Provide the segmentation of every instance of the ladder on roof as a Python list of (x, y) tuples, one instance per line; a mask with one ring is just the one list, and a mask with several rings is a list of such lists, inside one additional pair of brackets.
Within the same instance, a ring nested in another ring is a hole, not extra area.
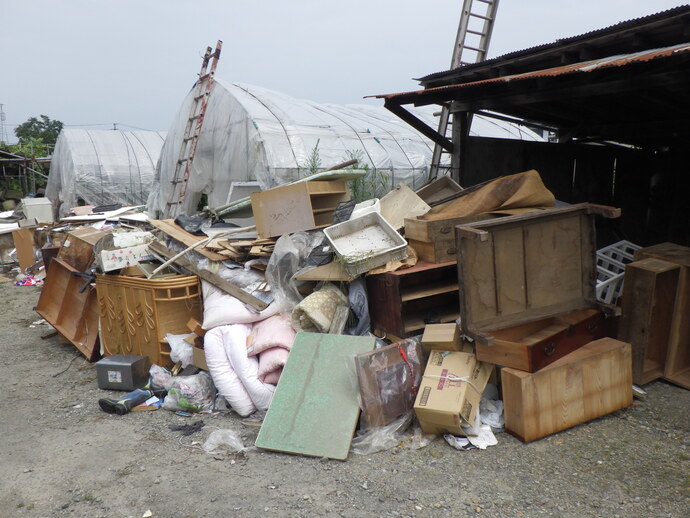
[[(498, 7), (499, 0), (464, 0), (459, 26), (451, 61), (451, 69), (485, 60), (486, 58)], [(446, 174), (450, 168), (448, 159), (445, 164), (441, 164), (443, 155), (450, 155), (441, 145), (435, 144), (430, 170), (430, 179)], [(440, 134), (446, 136), (450, 125), (450, 106), (446, 103), (441, 109), (438, 128)]]
[(187, 191), (188, 182), (207, 106), (210, 93), (214, 83), (214, 76), (222, 46), (222, 41), (218, 40), (215, 50), (208, 46), (203, 57), (201, 70), (195, 86), (190, 114), (185, 128), (175, 169), (168, 198), (164, 212), (164, 218), (175, 218), (179, 213)]

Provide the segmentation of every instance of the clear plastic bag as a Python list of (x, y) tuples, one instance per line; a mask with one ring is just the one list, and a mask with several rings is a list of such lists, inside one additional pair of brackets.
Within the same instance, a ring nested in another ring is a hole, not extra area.
[(181, 362), (183, 368), (193, 363), (193, 352), (192, 345), (186, 342), (185, 339), (193, 335), (193, 333), (176, 335), (167, 333), (166, 335), (166, 339), (171, 349), (171, 353), (170, 357), (173, 362)]
[(171, 411), (209, 412), (213, 410), (215, 395), (215, 388), (210, 374), (202, 371), (195, 375), (191, 376), (175, 376), (171, 378), (165, 387), (168, 393), (162, 403), (161, 407)]
[(413, 419), (413, 412), (409, 412), (385, 426), (370, 428), (359, 432), (354, 438), (351, 444), (351, 451), (356, 454), (362, 455), (366, 455), (394, 448), (400, 444), (405, 438), (404, 433), (410, 425)]
[(250, 448), (245, 448), (239, 433), (233, 430), (227, 429), (219, 429), (213, 431), (205, 441), (202, 446), (203, 450), (209, 453), (215, 453), (221, 451), (229, 451), (235, 453), (239, 453), (247, 450)]
[(149, 372), (150, 376), (150, 388), (153, 390), (164, 390), (169, 384), (173, 376), (169, 370), (163, 367), (156, 364), (153, 364), (150, 368)]
[(281, 236), (277, 241), (265, 272), (266, 279), (271, 287), (275, 302), (279, 307), (280, 312), (288, 313), (303, 299), (298, 290), (298, 286), (293, 277), (306, 265), (310, 254), (316, 247), (321, 245), (323, 238), (323, 231), (299, 232)]

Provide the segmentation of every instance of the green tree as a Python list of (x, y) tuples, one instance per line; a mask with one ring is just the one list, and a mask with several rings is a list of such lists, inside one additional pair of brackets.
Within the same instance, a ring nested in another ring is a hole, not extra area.
[(19, 140), (19, 144), (29, 144), (34, 139), (40, 140), (45, 145), (54, 146), (58, 136), (64, 125), (60, 120), (51, 120), (47, 115), (40, 115), (39, 118), (32, 117), (25, 122), (21, 124), (14, 130), (15, 134)]

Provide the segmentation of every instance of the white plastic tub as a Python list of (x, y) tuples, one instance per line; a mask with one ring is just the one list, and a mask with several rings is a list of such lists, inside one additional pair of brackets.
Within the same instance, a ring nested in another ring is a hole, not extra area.
[(346, 272), (351, 275), (358, 275), (394, 260), (404, 260), (407, 256), (407, 242), (378, 212), (371, 212), (362, 216), (324, 229), (325, 235), (335, 252), (343, 261)]

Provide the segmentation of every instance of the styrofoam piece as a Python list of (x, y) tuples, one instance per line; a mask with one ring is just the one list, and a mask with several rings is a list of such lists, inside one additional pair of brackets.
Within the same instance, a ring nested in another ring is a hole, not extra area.
[(634, 260), (634, 253), (640, 246), (625, 240), (623, 240), (597, 250), (596, 255), (596, 261), (597, 281), (595, 290), (597, 299), (605, 303), (612, 304), (622, 295), (625, 266), (626, 264)]
[(391, 261), (405, 259), (407, 255), (407, 242), (378, 212), (372, 212), (361, 217), (331, 226), (324, 229), (324, 233), (337, 255), (342, 258), (346, 272), (351, 275), (358, 275)]
[(352, 220), (365, 215), (372, 212), (381, 212), (381, 204), (378, 198), (373, 199), (369, 200), (356, 204), (351, 215), (349, 219)]
[(631, 262), (633, 259), (635, 251), (641, 248), (640, 246), (626, 240), (625, 239), (602, 248), (597, 251), (597, 257), (606, 257), (617, 260), (624, 263)]

